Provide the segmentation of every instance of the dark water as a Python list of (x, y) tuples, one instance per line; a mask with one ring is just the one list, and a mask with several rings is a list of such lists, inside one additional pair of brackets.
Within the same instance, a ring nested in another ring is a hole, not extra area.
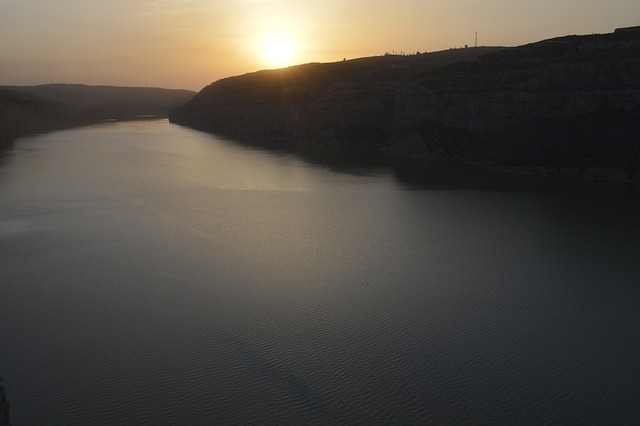
[(0, 165), (0, 372), (11, 403), (13, 425), (302, 424), (478, 423), (487, 424), (638, 424), (640, 417), (640, 208), (633, 197), (521, 191), (426, 189), (400, 181), (384, 168), (317, 165), (285, 153), (270, 153), (162, 122), (135, 122), (100, 126), (22, 139)]

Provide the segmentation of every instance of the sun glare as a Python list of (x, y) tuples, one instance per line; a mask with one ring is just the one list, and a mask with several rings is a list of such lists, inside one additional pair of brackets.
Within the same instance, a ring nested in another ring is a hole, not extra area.
[(281, 37), (273, 37), (264, 40), (263, 45), (263, 53), (268, 64), (273, 67), (284, 67), (292, 64), (289, 62), (292, 60), (293, 52), (293, 48), (291, 42)]

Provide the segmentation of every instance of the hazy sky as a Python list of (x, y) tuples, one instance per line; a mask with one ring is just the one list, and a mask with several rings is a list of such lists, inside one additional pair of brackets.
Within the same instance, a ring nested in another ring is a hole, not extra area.
[(640, 25), (640, 0), (118, 0), (0, 0), (0, 84), (27, 85), (55, 82), (200, 89), (218, 78), (282, 65), (318, 61), (323, 62), (395, 52), (433, 51), (473, 44), (476, 30), (481, 45), (517, 45), (566, 34), (608, 33), (618, 27)]

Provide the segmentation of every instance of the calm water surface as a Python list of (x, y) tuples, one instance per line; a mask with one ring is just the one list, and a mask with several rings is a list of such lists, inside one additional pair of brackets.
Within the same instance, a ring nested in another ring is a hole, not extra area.
[(638, 424), (640, 420), (640, 210), (634, 197), (577, 196), (530, 191), (426, 189), (400, 182), (387, 169), (313, 164), (291, 154), (264, 151), (160, 121), (111, 124), (21, 139), (0, 164), (0, 372), (12, 406), (13, 425), (155, 425), (243, 423), (278, 424), (555, 423)]

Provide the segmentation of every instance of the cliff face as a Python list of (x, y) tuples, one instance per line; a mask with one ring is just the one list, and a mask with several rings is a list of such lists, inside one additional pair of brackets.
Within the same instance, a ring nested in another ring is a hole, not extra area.
[(388, 152), (400, 154), (408, 150), (426, 157), (433, 156), (487, 163), (504, 169), (546, 174), (618, 179), (637, 179), (640, 162), (640, 126), (637, 119), (640, 105), (640, 32), (630, 31), (604, 35), (564, 37), (506, 50), (479, 58), (476, 62), (455, 64), (421, 76), (400, 90), (396, 102), (394, 127), (395, 145), (388, 148)]
[(551, 40), (507, 50), (480, 58), (476, 62), (459, 64), (422, 76), (410, 86), (402, 88), (398, 96), (396, 126), (401, 127), (421, 119), (436, 121), (448, 126), (464, 128), (482, 134), (492, 134), (504, 129), (533, 119), (571, 117), (589, 113), (601, 108), (627, 110), (636, 107), (640, 100), (640, 32), (637, 38), (619, 37), (614, 34), (605, 36), (569, 37)]
[(171, 121), (241, 138), (278, 140), (294, 146), (312, 143), (333, 146), (369, 145), (379, 147), (391, 156), (449, 159), (482, 163), (504, 169), (546, 174), (618, 179), (637, 179), (640, 166), (640, 125), (637, 120), (640, 109), (640, 30), (630, 29), (602, 35), (562, 37), (509, 49), (470, 48), (408, 57), (385, 57), (331, 64), (312, 64), (287, 69), (261, 72), (219, 81), (206, 88), (189, 103), (171, 113)]

